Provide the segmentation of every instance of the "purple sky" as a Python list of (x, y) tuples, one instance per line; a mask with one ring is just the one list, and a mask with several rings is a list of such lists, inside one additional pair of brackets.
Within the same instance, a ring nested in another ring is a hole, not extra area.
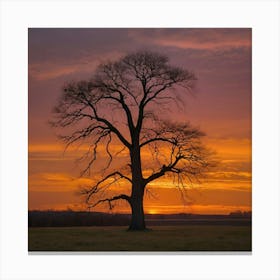
[[(194, 71), (198, 79), (195, 97), (188, 100), (186, 109), (187, 117), (198, 124), (209, 134), (208, 127), (211, 127), (212, 137), (250, 137), (250, 131), (238, 128), (238, 124), (243, 121), (250, 122), (251, 114), (251, 82), (251, 50), (251, 29), (245, 29), (42, 29), (29, 29), (29, 121), (34, 129), (29, 130), (31, 142), (42, 141), (50, 141), (53, 134), (46, 123), (50, 115), (51, 110), (59, 95), (60, 89), (65, 82), (90, 77), (94, 71), (95, 67), (101, 62), (118, 58), (124, 54), (132, 51), (145, 49), (159, 52), (168, 55), (172, 63)], [(224, 130), (228, 123), (236, 122), (237, 128), (233, 130)]]

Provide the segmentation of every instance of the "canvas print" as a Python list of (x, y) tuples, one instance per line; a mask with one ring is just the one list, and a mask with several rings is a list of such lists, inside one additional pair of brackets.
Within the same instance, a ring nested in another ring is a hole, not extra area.
[(28, 251), (33, 252), (178, 252), (250, 252), (252, 248), (251, 240), (252, 186), (251, 158), (252, 70), (252, 29), (245, 28), (29, 28), (28, 33), (28, 129), (29, 136), (28, 155)]

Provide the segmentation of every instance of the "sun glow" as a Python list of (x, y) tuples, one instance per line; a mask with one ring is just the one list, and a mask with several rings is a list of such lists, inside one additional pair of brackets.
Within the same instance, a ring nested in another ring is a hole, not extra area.
[(147, 212), (147, 214), (158, 214), (159, 213), (157, 209), (148, 209)]

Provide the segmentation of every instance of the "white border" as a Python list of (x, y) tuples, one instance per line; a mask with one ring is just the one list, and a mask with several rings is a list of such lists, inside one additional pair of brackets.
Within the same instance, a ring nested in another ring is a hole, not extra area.
[[(0, 275), (2, 279), (158, 279), (280, 279), (279, 264), (279, 174), (279, 74), (279, 1), (273, 1), (169, 1), (117, 1), (22, 1), (1, 1), (1, 159), (1, 244)], [(27, 247), (27, 34), (27, 27), (114, 27), (253, 27), (253, 255), (231, 255), (115, 255), (28, 255)]]

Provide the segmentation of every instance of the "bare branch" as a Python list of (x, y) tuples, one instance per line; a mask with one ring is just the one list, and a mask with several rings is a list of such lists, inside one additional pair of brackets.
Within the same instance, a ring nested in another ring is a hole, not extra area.
[(87, 206), (89, 207), (87, 208), (93, 208), (97, 206), (97, 205), (101, 203), (108, 202), (109, 206), (109, 209), (112, 210), (113, 208), (113, 206), (111, 202), (114, 201), (122, 199), (125, 200), (130, 203), (131, 200), (130, 197), (124, 194), (120, 194), (122, 195), (118, 195), (111, 198), (107, 198), (99, 200), (95, 203)]
[(116, 183), (118, 180), (123, 179), (127, 180), (130, 183), (132, 183), (132, 180), (127, 176), (123, 174), (119, 171), (116, 171), (109, 174), (100, 180), (91, 187), (88, 189), (84, 189), (82, 192), (82, 194), (87, 196), (86, 201), (88, 203), (92, 196), (93, 195), (99, 192), (100, 192), (101, 188), (100, 186), (105, 182), (109, 180), (109, 179), (113, 179), (113, 182), (108, 183), (106, 186), (110, 186), (112, 183)]
[[(207, 157), (207, 153), (201, 144), (200, 139), (204, 134), (198, 129), (191, 127), (189, 123), (173, 123), (166, 121), (162, 121), (157, 127), (149, 129), (149, 133), (146, 132), (145, 138), (149, 138), (140, 144), (140, 147), (143, 147), (153, 145), (155, 150), (155, 154), (158, 160), (159, 167), (157, 171), (152, 172), (148, 177), (144, 179), (145, 183), (147, 184), (169, 173), (173, 174), (177, 174), (179, 180), (183, 186), (182, 178), (185, 176), (190, 183), (193, 177), (194, 178), (202, 174), (209, 166), (209, 162)], [(166, 156), (166, 148), (169, 152), (169, 160)], [(161, 147), (164, 151), (161, 155), (160, 151)], [(165, 159), (162, 164), (160, 158)], [(160, 143), (167, 144), (162, 146), (160, 145)]]
[(140, 144), (140, 147), (144, 147), (144, 146), (153, 142), (161, 141), (163, 142), (167, 142), (174, 145), (177, 144), (174, 141), (174, 140), (161, 137), (155, 137), (157, 138), (153, 138), (146, 141)]

